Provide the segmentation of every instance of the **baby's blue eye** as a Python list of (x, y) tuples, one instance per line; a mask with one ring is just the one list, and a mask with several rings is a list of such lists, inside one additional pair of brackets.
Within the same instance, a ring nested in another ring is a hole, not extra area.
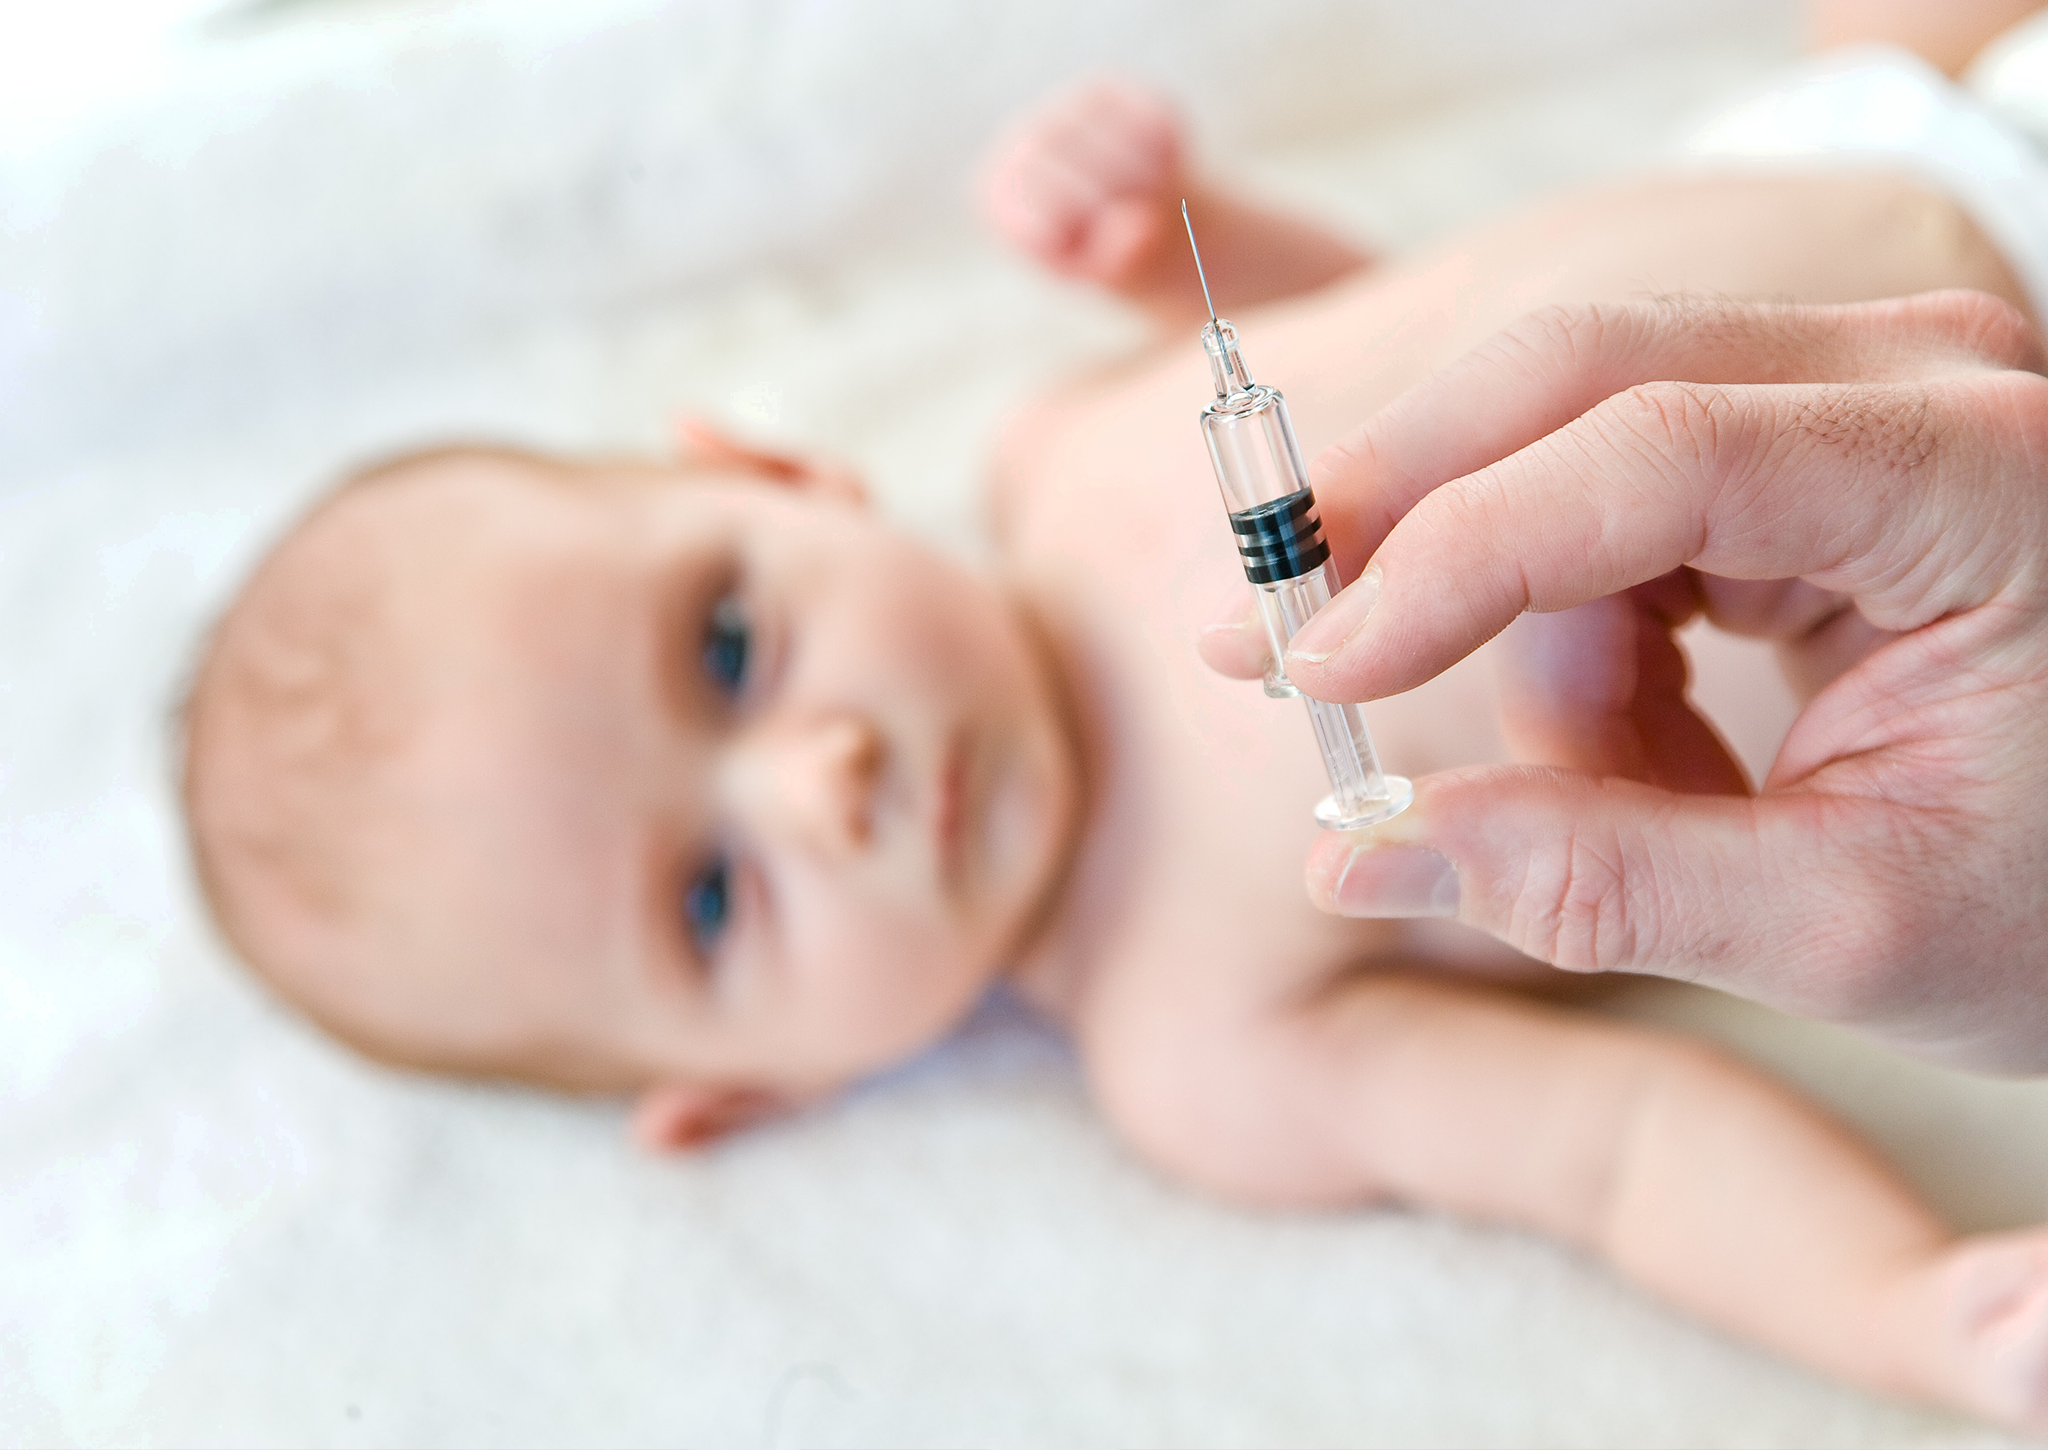
[(745, 616), (736, 598), (729, 595), (718, 602), (706, 626), (702, 658), (707, 675), (724, 691), (730, 694), (738, 692), (744, 680), (749, 648), (749, 631)]
[(709, 955), (726, 927), (731, 908), (730, 875), (728, 864), (723, 857), (715, 857), (690, 883), (684, 893), (683, 907), (692, 936), (700, 952)]

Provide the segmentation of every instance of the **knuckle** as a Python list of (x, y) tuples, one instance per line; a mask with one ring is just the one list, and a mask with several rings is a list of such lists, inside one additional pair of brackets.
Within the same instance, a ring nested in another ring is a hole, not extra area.
[(1634, 305), (1644, 322), (1664, 334), (1685, 336), (1709, 351), (1731, 347), (1740, 348), (1747, 355), (1768, 357), (1782, 345), (1790, 309), (1782, 304), (1742, 301), (1715, 295), (1681, 292), (1662, 292)]
[(1919, 387), (1844, 385), (1818, 385), (1795, 394), (1785, 403), (1784, 432), (1788, 438), (1826, 450), (1846, 453), (1852, 474), (1897, 477), (1910, 474), (1930, 463), (1941, 449), (1942, 429), (1939, 414), (1926, 390)]
[(1320, 452), (1310, 466), (1310, 481), (1319, 502), (1324, 529), (1343, 578), (1353, 579), (1402, 516), (1400, 500), (1419, 498), (1431, 491), (1387, 458), (1377, 420), (1370, 420)]
[(1498, 336), (1495, 351), (1499, 362), (1542, 378), (1561, 368), (1571, 371), (1611, 350), (1619, 338), (1631, 330), (1642, 309), (1625, 304), (1601, 303), (1549, 303), (1521, 316)]
[(2040, 335), (2019, 309), (2001, 298), (1976, 290), (1952, 289), (1913, 299), (1915, 308), (1943, 340), (1973, 356), (2000, 367), (2039, 372), (2045, 367)]
[(1689, 436), (1699, 422), (1712, 422), (1718, 390), (1702, 385), (1674, 380), (1653, 380), (1627, 388), (1602, 405), (1600, 411), (1616, 423), (1631, 427), (1660, 440)]
[(1326, 447), (1311, 463), (1311, 479), (1319, 499), (1325, 491), (1335, 491), (1355, 487), (1377, 475), (1382, 466), (1378, 441), (1368, 425), (1359, 427)]
[(1595, 435), (1642, 470), (1644, 477), (1667, 487), (1704, 474), (1729, 442), (1735, 415), (1725, 392), (1713, 386), (1669, 380), (1641, 383), (1607, 399), (1588, 416)]
[(1637, 962), (1641, 923), (1630, 901), (1624, 859), (1613, 840), (1592, 838), (1584, 829), (1573, 826), (1555, 852), (1532, 858), (1516, 893), (1511, 918), (1511, 938), (1521, 950), (1566, 970), (1593, 972), (1610, 970)]
[(1497, 620), (1476, 638), (1486, 638), (1523, 610), (1539, 605), (1538, 583), (1520, 554), (1501, 561), (1499, 566), (1476, 570), (1460, 563), (1464, 542), (1474, 538), (1511, 537), (1524, 528), (1521, 495), (1528, 480), (1526, 470), (1512, 462), (1483, 469), (1435, 491), (1409, 515), (1414, 531), (1409, 537), (1408, 569), (1457, 567), (1466, 569), (1455, 612), (1446, 610), (1445, 619), (1457, 618), (1469, 623), (1483, 619)]
[[(2032, 372), (2009, 372), (1987, 382), (1983, 388), (1976, 390), (1972, 400), (1979, 414), (1980, 425), (1988, 429), (1997, 427), (2001, 420), (2007, 420), (2015, 443), (2034, 460), (2048, 458), (2048, 378)], [(2035, 479), (2040, 476), (2038, 469), (2028, 469), (2027, 474)]]

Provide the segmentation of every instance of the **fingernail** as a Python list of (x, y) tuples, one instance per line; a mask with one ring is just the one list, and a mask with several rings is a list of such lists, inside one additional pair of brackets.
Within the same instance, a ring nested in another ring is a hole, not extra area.
[(1378, 567), (1369, 565), (1356, 579), (1298, 632), (1287, 648), (1287, 660), (1319, 664), (1344, 647), (1369, 617), (1380, 595), (1383, 576)]
[(1247, 614), (1231, 621), (1210, 623), (1200, 627), (1199, 636), (1204, 639), (1228, 636), (1236, 636), (1244, 634), (1259, 622)]
[[(1273, 668), (1269, 641), (1260, 619), (1254, 615), (1244, 615), (1232, 622), (1207, 624), (1201, 628), (1198, 648), (1215, 668), (1227, 668), (1231, 672), (1271, 672)], [(1210, 650), (1219, 650), (1225, 658), (1234, 659), (1234, 669), (1221, 664)]]
[(1353, 847), (1332, 889), (1333, 906), (1341, 915), (1359, 917), (1455, 917), (1459, 902), (1459, 881), (1450, 860), (1433, 850), (1421, 846), (1368, 844)]

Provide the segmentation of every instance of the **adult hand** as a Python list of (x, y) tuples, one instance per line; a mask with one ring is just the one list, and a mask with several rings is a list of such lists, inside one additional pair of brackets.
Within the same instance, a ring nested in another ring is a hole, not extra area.
[[(1287, 670), (1305, 691), (1328, 700), (1373, 700), (1417, 686), (1533, 610), (1510, 644), (1502, 723), (1521, 765), (1449, 771), (1418, 781), (1415, 805), (1385, 826), (1321, 840), (1307, 866), (1311, 895), (1346, 915), (1452, 915), (1562, 969), (1653, 973), (1701, 981), (1802, 1014), (1853, 1023), (1930, 1056), (1996, 1070), (2048, 1070), (2048, 389), (2039, 341), (2014, 310), (1980, 293), (1940, 293), (1884, 303), (1818, 308), (1670, 302), (1546, 311), (1526, 320), (1395, 402), (1317, 460), (1313, 482), (1340, 555), (1372, 564), (1292, 642)], [(1781, 642), (1793, 675), (1813, 690), (1757, 794), (1684, 698), (1685, 668), (1672, 632), (1701, 610), (1719, 626)], [(1257, 653), (1218, 629), (1204, 652), (1229, 674), (1256, 673)]]

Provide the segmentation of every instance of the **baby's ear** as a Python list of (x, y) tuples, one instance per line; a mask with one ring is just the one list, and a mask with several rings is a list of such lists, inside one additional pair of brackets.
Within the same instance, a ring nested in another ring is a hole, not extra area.
[(630, 1129), (636, 1144), (649, 1151), (664, 1152), (703, 1147), (730, 1133), (792, 1111), (799, 1104), (794, 1095), (738, 1085), (677, 1080), (657, 1083), (642, 1090), (634, 1106)]
[(802, 492), (811, 492), (864, 507), (867, 501), (866, 490), (854, 470), (834, 460), (765, 449), (740, 439), (698, 415), (682, 415), (674, 423), (678, 451), (682, 459), (744, 470), (770, 483)]

